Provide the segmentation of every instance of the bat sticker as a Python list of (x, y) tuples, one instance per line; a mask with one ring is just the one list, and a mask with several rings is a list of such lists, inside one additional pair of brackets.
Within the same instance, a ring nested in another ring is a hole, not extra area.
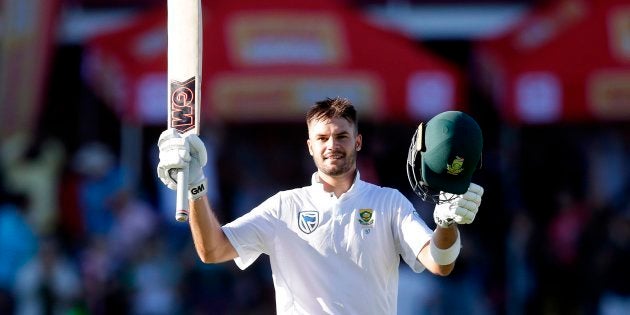
[(172, 80), (170, 84), (171, 92), (170, 99), (171, 121), (171, 127), (177, 129), (180, 133), (184, 133), (189, 130), (195, 127), (195, 89), (196, 81), (194, 76), (184, 82), (180, 82), (176, 80)]

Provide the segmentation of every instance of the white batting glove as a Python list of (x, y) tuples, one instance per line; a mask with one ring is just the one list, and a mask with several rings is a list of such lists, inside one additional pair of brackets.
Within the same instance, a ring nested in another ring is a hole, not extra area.
[(462, 224), (468, 224), (472, 223), (478, 211), (484, 191), (483, 187), (473, 183), (471, 183), (466, 193), (459, 195), (455, 195), (443, 192), (442, 192), (449, 201), (436, 205), (433, 213), (436, 224), (441, 227), (450, 227), (453, 223)]
[(157, 168), (157, 174), (161, 181), (170, 189), (176, 190), (177, 186), (176, 175), (178, 169), (188, 167), (188, 179), (189, 199), (197, 199), (207, 193), (207, 181), (203, 169), (207, 162), (207, 152), (204, 144), (200, 138), (196, 135), (192, 134), (183, 137), (173, 128), (163, 131), (158, 140), (159, 156), (159, 162)]

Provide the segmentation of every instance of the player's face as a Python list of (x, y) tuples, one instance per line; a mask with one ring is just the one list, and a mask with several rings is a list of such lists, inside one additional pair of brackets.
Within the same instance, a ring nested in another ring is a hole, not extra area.
[(309, 125), (309, 138), (307, 141), (309, 151), (319, 171), (330, 176), (335, 176), (344, 175), (353, 172), (356, 168), (356, 152), (360, 149), (362, 140), (361, 135), (356, 133), (354, 125), (342, 118), (335, 118), (328, 120), (320, 120), (312, 121)]

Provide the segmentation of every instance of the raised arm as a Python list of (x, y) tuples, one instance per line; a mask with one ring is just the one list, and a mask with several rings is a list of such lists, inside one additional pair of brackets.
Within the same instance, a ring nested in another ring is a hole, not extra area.
[(157, 168), (158, 178), (169, 188), (175, 190), (177, 186), (176, 179), (176, 170), (188, 166), (189, 171), (188, 184), (190, 206), (189, 223), (196, 250), (201, 260), (205, 263), (217, 263), (227, 261), (237, 257), (237, 253), (225, 235), (209, 203), (207, 196), (207, 181), (203, 172), (203, 168), (207, 162), (207, 154), (205, 146), (200, 138), (193, 134), (183, 137), (172, 129), (168, 129), (161, 134), (158, 143), (160, 160)]
[(423, 247), (418, 255), (419, 261), (430, 271), (435, 274), (444, 276), (450, 274), (454, 267), (454, 264), (461, 250), (461, 241), (457, 225), (460, 224), (468, 224), (472, 223), (479, 208), (484, 190), (481, 186), (471, 183), (466, 193), (457, 196), (446, 198), (450, 201), (436, 205), (434, 212), (434, 219), (437, 226), (429, 242)]
[(459, 232), (455, 223), (454, 225), (445, 228), (437, 226), (430, 240), (421, 250), (418, 256), (419, 261), (432, 273), (438, 275), (445, 276), (450, 274), (454, 268), (456, 258), (459, 254), (461, 247), (459, 237)]
[(236, 258), (238, 254), (225, 235), (218, 220), (209, 204), (207, 196), (196, 199), (190, 201), (190, 206), (191, 211), (189, 215), (190, 226), (196, 250), (201, 260), (205, 263), (217, 263), (227, 261)]

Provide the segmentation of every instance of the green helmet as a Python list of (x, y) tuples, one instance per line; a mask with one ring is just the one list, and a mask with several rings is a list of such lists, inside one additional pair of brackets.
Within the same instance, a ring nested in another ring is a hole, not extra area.
[(476, 121), (469, 115), (459, 111), (446, 111), (435, 116), (425, 124), (421, 123), (412, 138), (407, 160), (407, 173), (410, 184), (414, 192), (424, 200), (436, 203), (447, 201), (439, 192), (444, 192), (458, 195), (466, 192), (470, 184), (473, 174), (481, 165), (481, 161), (483, 142), (482, 132)]

